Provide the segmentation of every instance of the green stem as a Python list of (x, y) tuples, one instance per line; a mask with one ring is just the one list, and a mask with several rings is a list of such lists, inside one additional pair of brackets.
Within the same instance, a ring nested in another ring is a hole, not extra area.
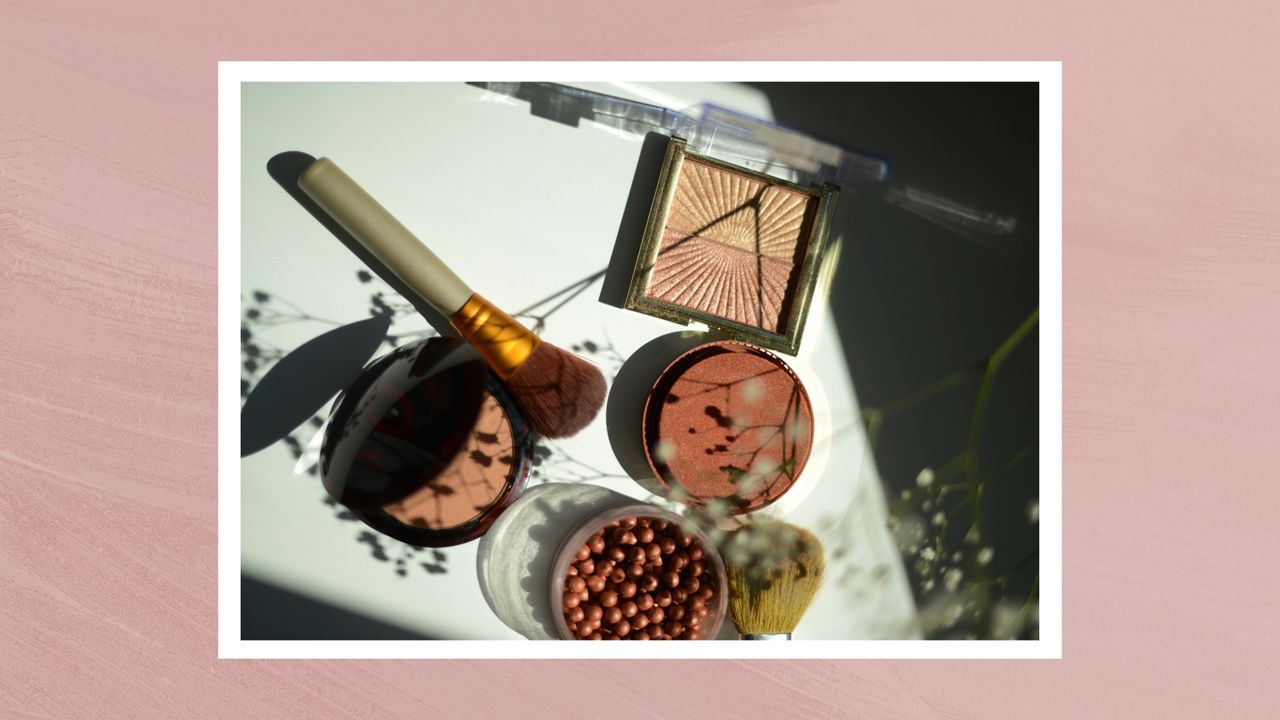
[(991, 476), (990, 480), (996, 480), (1003, 476), (1011, 470), (1019, 463), (1033, 453), (1037, 449), (1037, 444), (1033, 444), (1020, 451), (995, 473)]
[[(1004, 340), (986, 360), (973, 366), (951, 373), (885, 406), (864, 409), (863, 416), (870, 447), (874, 451), (883, 422), (887, 417), (911, 408), (963, 382), (971, 376), (980, 373), (982, 377), (963, 451), (959, 457), (948, 463), (936, 473), (935, 486), (925, 492), (934, 496), (938, 502), (955, 489), (967, 488), (967, 492), (956, 505), (945, 512), (943, 525), (933, 539), (936, 560), (940, 562), (945, 553), (945, 535), (953, 513), (972, 501), (970, 532), (975, 536), (975, 551), (967, 564), (969, 582), (977, 591), (978, 618), (976, 632), (977, 637), (992, 637), (992, 616), (993, 584), (1003, 588), (1009, 579), (1007, 575), (992, 579), (988, 567), (978, 562), (976, 558), (985, 546), (985, 532), (982, 514), (985, 489), (979, 459), (979, 443), (996, 376), (1005, 361), (1039, 323), (1038, 307)], [(1000, 477), (1032, 454), (1037, 446), (1033, 445), (1022, 450), (1004, 465), (993, 477)], [(1025, 615), (1036, 600), (1039, 574), (1020, 615)], [(947, 483), (952, 472), (962, 475), (963, 482)], [(909, 496), (914, 496), (919, 490), (911, 490)]]
[(972, 376), (984, 370), (986, 363), (979, 363), (969, 367), (953, 372), (886, 405), (878, 408), (865, 408), (863, 412), (868, 431), (869, 441), (873, 449), (876, 445), (880, 427), (886, 417), (911, 408), (943, 392), (960, 384)]
[(1038, 597), (1038, 593), (1039, 573), (1037, 573), (1029, 592), (1026, 600), (1014, 616), (1004, 628), (1001, 628), (999, 637), (1006, 638), (1010, 635), (1009, 630), (1015, 627), (1021, 627), (1025, 621)]
[(977, 485), (979, 481), (978, 452), (978, 440), (989, 402), (996, 375), (1005, 360), (1038, 323), (1039, 309), (1037, 308), (1023, 322), (993, 353), (987, 362), (971, 423), (969, 435), (966, 444), (966, 472), (971, 484)]

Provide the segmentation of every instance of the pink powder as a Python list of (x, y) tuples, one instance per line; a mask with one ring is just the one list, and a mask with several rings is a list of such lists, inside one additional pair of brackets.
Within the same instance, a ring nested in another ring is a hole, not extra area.
[(817, 198), (688, 158), (684, 161), (647, 293), (655, 299), (775, 333), (783, 331), (799, 259), (805, 255), (805, 244), (817, 206)]

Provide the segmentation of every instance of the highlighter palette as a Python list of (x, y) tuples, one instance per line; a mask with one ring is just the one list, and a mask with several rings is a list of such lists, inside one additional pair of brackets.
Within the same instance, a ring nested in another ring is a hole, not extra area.
[(683, 323), (699, 322), (756, 345), (795, 355), (799, 345), (837, 190), (833, 185), (809, 188), (688, 152), (684, 141), (676, 137), (670, 142), (626, 299), (626, 308)]

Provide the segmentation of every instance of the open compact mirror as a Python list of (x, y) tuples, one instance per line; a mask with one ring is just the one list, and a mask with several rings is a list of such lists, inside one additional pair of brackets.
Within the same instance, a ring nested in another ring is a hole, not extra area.
[(357, 382), (335, 402), (320, 449), (320, 472), (327, 492), (374, 529), (412, 545), (438, 547), (461, 544), (481, 536), (524, 489), (529, 473), (533, 435), (505, 388), (474, 353), (462, 342), (434, 337), (401, 347), (370, 364)]

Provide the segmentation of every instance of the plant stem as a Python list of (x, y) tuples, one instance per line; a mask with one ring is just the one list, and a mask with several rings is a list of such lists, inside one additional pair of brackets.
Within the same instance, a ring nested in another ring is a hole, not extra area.
[(996, 375), (1004, 361), (1038, 323), (1039, 311), (1037, 307), (1023, 322), (993, 353), (987, 362), (974, 412), (966, 445), (966, 473), (971, 483), (976, 485), (980, 482), (978, 462), (978, 447), (981, 428), (989, 402)]
[(874, 450), (882, 422), (888, 416), (911, 408), (942, 392), (958, 385), (970, 377), (979, 373), (988, 365), (985, 361), (951, 373), (888, 404), (878, 408), (865, 408), (863, 413), (867, 425), (869, 442)]

